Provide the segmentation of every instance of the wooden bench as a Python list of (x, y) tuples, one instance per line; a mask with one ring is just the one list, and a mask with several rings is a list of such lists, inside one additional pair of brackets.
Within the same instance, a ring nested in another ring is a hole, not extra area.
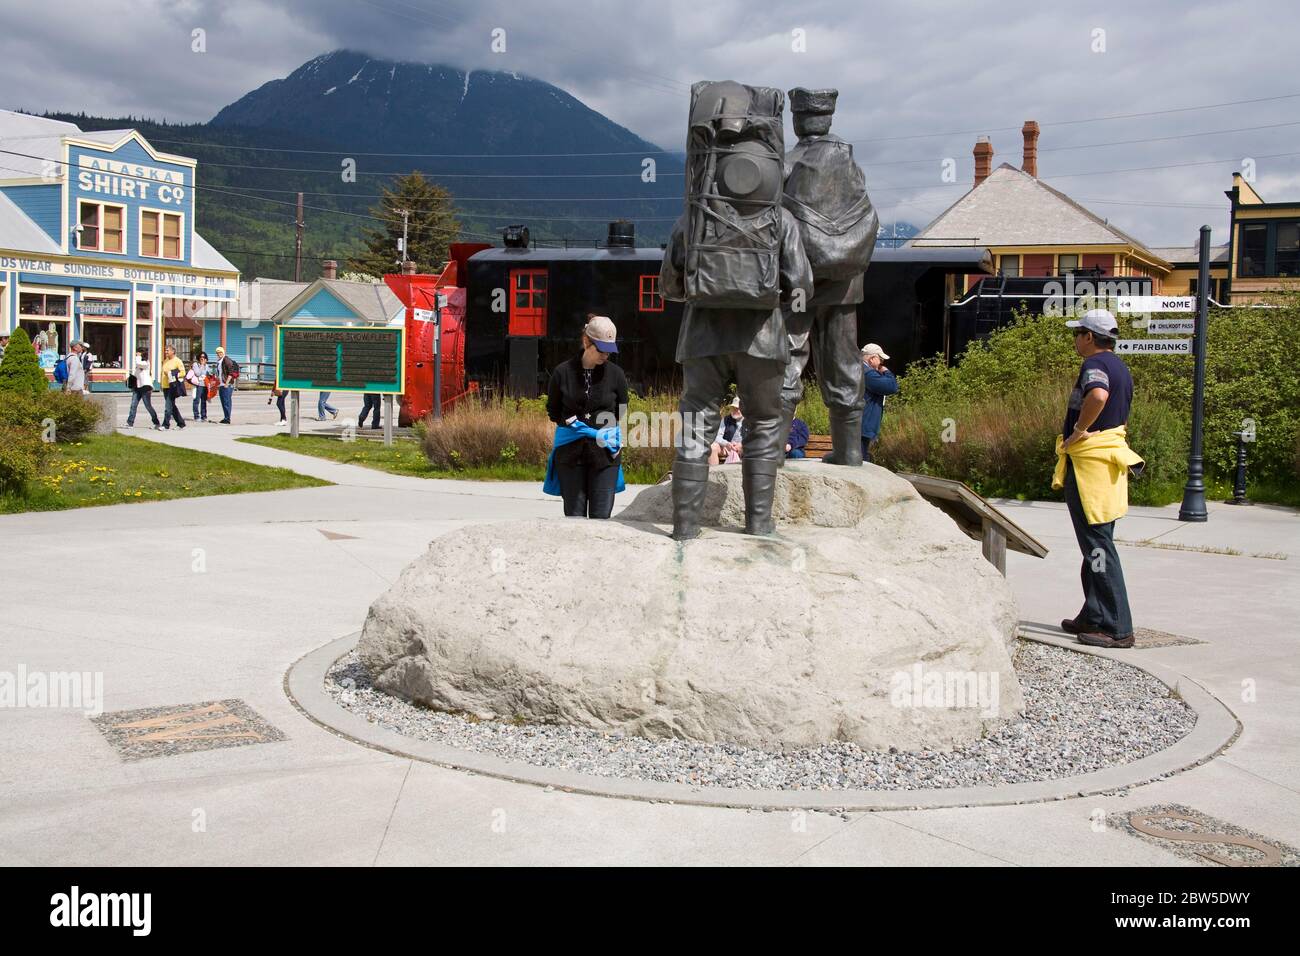
[(830, 435), (810, 435), (805, 448), (806, 457), (809, 459), (819, 459), (824, 455), (832, 451), (832, 440)]

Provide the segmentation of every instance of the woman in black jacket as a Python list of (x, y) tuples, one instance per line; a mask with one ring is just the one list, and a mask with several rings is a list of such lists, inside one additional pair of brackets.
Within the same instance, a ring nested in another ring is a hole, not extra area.
[[(628, 403), (627, 379), (620, 367), (608, 361), (609, 355), (617, 353), (615, 325), (608, 317), (591, 315), (582, 333), (582, 352), (557, 366), (550, 379), (547, 408), (549, 418), (559, 426), (572, 425), (576, 420), (597, 430), (616, 424), (620, 409)], [(565, 443), (557, 440), (553, 453), (555, 471), (559, 480), (565, 516), (605, 519), (611, 515), (619, 470), (621, 449), (613, 453), (592, 437), (581, 437)]]

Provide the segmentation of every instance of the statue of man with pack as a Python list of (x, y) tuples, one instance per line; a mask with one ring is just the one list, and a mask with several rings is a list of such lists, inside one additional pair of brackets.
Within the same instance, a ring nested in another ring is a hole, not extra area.
[(674, 538), (696, 538), (708, 480), (708, 452), (719, 427), (720, 410), (733, 381), (746, 413), (746, 434), (741, 465), (748, 534), (769, 534), (773, 531), (772, 500), (784, 446), (782, 387), (790, 351), (782, 302), (806, 298), (811, 293), (813, 277), (794, 216), (782, 207), (784, 94), (780, 90), (728, 82), (699, 82), (692, 85), (687, 147), (685, 212), (675, 225), (661, 268), (660, 289), (665, 298), (686, 303), (675, 355), (683, 367), (684, 387), (679, 406), (683, 421), (673, 468)]
[(783, 206), (797, 218), (801, 238), (814, 274), (814, 294), (803, 312), (787, 307), (785, 317), (792, 351), (783, 386), (783, 430), (787, 433), (803, 393), (802, 374), (811, 354), (824, 402), (828, 409), (833, 450), (822, 460), (840, 465), (862, 465), (861, 428), (864, 395), (863, 374), (857, 336), (856, 305), (863, 300), (863, 275), (873, 254), (879, 220), (866, 191), (864, 173), (853, 158), (852, 146), (829, 132), (839, 91), (796, 88), (788, 91), (798, 144), (785, 156)]

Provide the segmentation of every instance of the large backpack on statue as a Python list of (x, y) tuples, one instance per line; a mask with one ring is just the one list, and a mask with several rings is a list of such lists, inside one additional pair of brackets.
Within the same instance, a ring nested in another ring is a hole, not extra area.
[(747, 86), (729, 81), (693, 83), (687, 146), (683, 285), (686, 302), (709, 308), (773, 309), (779, 304), (782, 219), (780, 195), (783, 166), (783, 92), (773, 88)]
[(873, 253), (878, 229), (878, 217), (867, 194), (864, 174), (854, 159), (852, 145), (828, 134), (799, 144), (786, 156), (783, 204), (799, 221), (801, 238), (816, 279), (836, 280), (851, 278), (865, 271)]

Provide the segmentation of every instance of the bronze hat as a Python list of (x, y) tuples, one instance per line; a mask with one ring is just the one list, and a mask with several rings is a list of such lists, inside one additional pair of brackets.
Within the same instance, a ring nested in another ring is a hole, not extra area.
[(839, 90), (831, 89), (809, 90), (801, 87), (789, 90), (788, 95), (790, 107), (792, 114), (830, 114), (834, 113)]

